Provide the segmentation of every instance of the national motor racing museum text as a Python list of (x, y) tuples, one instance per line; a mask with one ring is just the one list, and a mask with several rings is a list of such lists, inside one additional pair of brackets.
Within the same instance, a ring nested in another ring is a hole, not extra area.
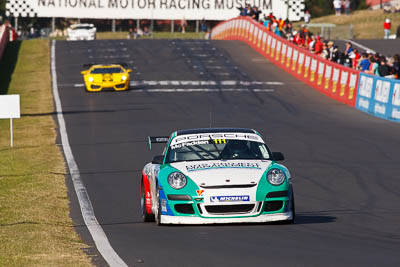
[(230, 9), (235, 9), (247, 5), (256, 6), (263, 10), (272, 10), (272, 0), (38, 0), (38, 7), (54, 7), (91, 8), (95, 9), (104, 8), (120, 8), (124, 9), (131, 8), (147, 9), (151, 8), (156, 9)]

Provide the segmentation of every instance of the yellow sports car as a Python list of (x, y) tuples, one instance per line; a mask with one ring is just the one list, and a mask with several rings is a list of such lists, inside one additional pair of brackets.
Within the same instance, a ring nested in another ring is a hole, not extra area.
[(132, 70), (124, 67), (122, 64), (115, 64), (103, 65), (100, 64), (96, 65), (85, 65), (83, 66), (90, 69), (81, 72), (85, 83), (86, 91), (95, 92), (109, 89), (117, 91), (128, 90), (130, 83), (130, 74)]

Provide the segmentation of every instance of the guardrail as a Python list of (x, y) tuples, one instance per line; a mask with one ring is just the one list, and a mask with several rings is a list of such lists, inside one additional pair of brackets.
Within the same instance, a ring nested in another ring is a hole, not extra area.
[(226, 21), (222, 22), (212, 29), (211, 36), (212, 39), (239, 40), (246, 42), (254, 49), (288, 73), (296, 77), (322, 93), (338, 101), (363, 111), (382, 118), (395, 121), (400, 122), (400, 81), (396, 80), (367, 75), (361, 72), (324, 59), (304, 49), (269, 31), (262, 25), (247, 17), (239, 17)]
[(0, 26), (0, 61), (1, 59), (3, 54), (7, 43), (9, 39), (9, 32), (6, 26), (7, 25), (4, 25)]

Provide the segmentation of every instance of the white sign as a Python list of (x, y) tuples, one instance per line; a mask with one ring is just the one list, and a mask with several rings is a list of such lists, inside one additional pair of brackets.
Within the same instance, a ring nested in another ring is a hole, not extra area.
[(226, 20), (239, 16), (239, 8), (243, 7), (247, 4), (258, 7), (263, 13), (268, 15), (272, 11), (277, 18), (285, 19), (289, 10), (289, 19), (296, 22), (304, 17), (304, 0), (291, 0), (288, 11), (286, 1), (278, 0), (8, 0), (6, 4), (6, 15), (17, 17), (57, 17), (80, 18), (105, 19), (176, 19), (199, 20), (203, 19), (210, 20)]
[(20, 96), (18, 95), (0, 95), (0, 119), (20, 118)]

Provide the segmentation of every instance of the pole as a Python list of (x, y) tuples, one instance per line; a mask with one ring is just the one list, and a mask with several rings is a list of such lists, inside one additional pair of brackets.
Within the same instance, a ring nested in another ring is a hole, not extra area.
[(175, 32), (174, 31), (174, 20), (171, 20), (171, 33)]
[(196, 20), (196, 33), (200, 32), (199, 31), (199, 20)]
[(112, 32), (115, 32), (116, 30), (116, 23), (115, 19), (112, 19)]
[(55, 17), (53, 17), (52, 20), (52, 25), (51, 23), (52, 27), (52, 31), (54, 34), (55, 30)]
[(285, 18), (289, 19), (289, 10), (290, 0), (288, 0), (286, 1), (287, 7), (287, 11), (286, 9), (287, 13), (286, 11), (287, 15), (286, 13), (287, 17)]
[(14, 25), (15, 31), (18, 31), (18, 17), (15, 17), (14, 20)]
[(13, 147), (13, 120), (14, 119), (10, 118), (10, 135), (11, 139), (10, 137), (11, 143), (11, 147)]

